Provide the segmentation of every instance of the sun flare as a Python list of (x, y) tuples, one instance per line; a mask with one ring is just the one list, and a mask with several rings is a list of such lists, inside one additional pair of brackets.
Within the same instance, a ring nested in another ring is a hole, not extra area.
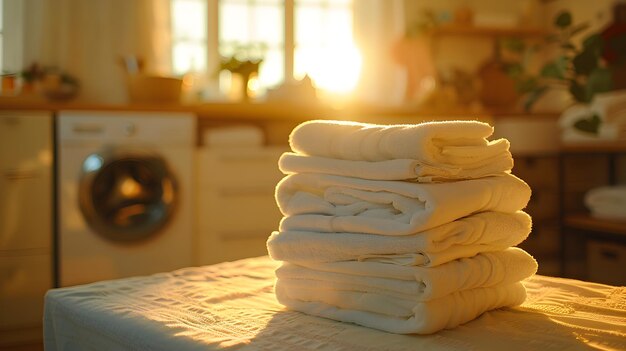
[(310, 76), (316, 88), (331, 94), (345, 95), (351, 93), (356, 87), (360, 74), (362, 61), (360, 52), (355, 46), (349, 43), (340, 46), (336, 46), (315, 50), (302, 50), (298, 52), (296, 61), (302, 62), (302, 68), (299, 73), (300, 78), (306, 74)]

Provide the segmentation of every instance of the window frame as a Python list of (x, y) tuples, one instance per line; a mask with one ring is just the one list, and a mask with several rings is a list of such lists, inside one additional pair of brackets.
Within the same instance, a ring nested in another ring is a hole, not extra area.
[[(223, 0), (207, 0), (206, 12), (207, 23), (206, 34), (206, 59), (205, 66), (207, 71), (203, 80), (208, 89), (212, 91), (219, 91), (219, 75), (210, 74), (219, 70), (219, 66), (222, 61), (220, 53), (220, 7)], [(295, 61), (297, 45), (296, 40), (296, 25), (295, 21), (297, 0), (283, 0), (282, 6), (283, 12), (283, 45), (282, 52), (283, 64), (282, 71), (283, 75), (281, 84), (288, 84), (296, 81)], [(246, 0), (240, 0), (245, 4)]]
[(7, 73), (19, 73), (23, 68), (23, 54), (24, 46), (23, 42), (24, 32), (24, 1), (5, 1), (2, 1), (2, 43), (1, 53), (2, 58), (1, 62), (0, 71), (2, 74)]
[[(294, 21), (295, 11), (295, 0), (284, 0), (284, 12), (283, 16), (284, 26), (284, 40), (283, 54), (284, 60), (283, 75), (284, 83), (290, 82), (294, 81), (294, 65), (295, 33)], [(209, 25), (207, 39), (208, 37), (207, 48), (207, 67), (211, 67), (212, 62), (219, 64), (221, 57), (219, 51), (219, 6), (220, 0), (208, 0), (209, 2), (207, 18)], [(217, 87), (218, 83), (218, 79), (211, 79), (211, 83)]]

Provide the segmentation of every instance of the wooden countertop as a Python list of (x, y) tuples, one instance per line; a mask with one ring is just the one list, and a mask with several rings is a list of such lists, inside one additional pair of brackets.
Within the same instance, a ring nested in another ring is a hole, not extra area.
[(73, 110), (122, 111), (157, 111), (190, 112), (197, 114), (200, 119), (221, 120), (256, 121), (291, 121), (296, 122), (314, 119), (349, 119), (378, 122), (382, 119), (391, 123), (408, 123), (416, 119), (475, 119), (489, 121), (495, 118), (509, 117), (522, 118), (553, 118), (558, 117), (558, 113), (550, 112), (529, 114), (522, 111), (506, 109), (486, 109), (479, 111), (470, 111), (466, 109), (458, 108), (447, 110), (427, 110), (408, 105), (404, 106), (377, 106), (361, 104), (352, 104), (336, 107), (318, 104), (311, 105), (271, 102), (236, 103), (228, 102), (214, 102), (191, 105), (171, 104), (104, 104), (81, 102), (51, 102), (41, 99), (23, 99), (0, 97), (0, 110), (46, 110), (50, 111)]

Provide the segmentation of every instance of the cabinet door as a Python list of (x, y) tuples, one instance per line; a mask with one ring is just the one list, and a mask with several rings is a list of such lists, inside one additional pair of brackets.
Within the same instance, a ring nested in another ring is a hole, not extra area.
[(22, 169), (27, 168), (31, 169), (40, 167), (43, 165), (50, 166), (52, 161), (52, 153), (51, 148), (52, 144), (52, 118), (50, 113), (46, 112), (0, 112), (0, 167), (5, 168), (17, 168)]
[(52, 158), (52, 119), (49, 114), (39, 113), (30, 114), (1, 112), (0, 117), (0, 195), (0, 251), (9, 250), (41, 248), (49, 248), (51, 240), (52, 218), (52, 184), (51, 180)]
[(49, 254), (0, 257), (0, 312), (0, 330), (36, 326), (41, 325), (43, 316), (44, 294), (51, 286), (51, 257)]
[(274, 199), (274, 188), (283, 176), (278, 168), (278, 159), (285, 148), (274, 147), (235, 151), (202, 149), (198, 152), (198, 160), (197, 215), (198, 221), (197, 264), (202, 265), (267, 254), (266, 241), (271, 232), (278, 229), (281, 216)]
[(605, 242), (594, 240), (589, 240), (587, 244), (587, 268), (588, 274), (587, 278), (592, 281), (619, 286), (626, 284), (626, 272), (623, 267), (626, 267), (626, 246), (610, 242)]

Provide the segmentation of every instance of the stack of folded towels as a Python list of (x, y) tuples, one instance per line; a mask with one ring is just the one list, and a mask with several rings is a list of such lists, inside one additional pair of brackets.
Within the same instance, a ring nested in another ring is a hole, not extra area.
[(487, 141), (494, 129), (487, 124), (475, 121), (449, 121), (387, 126), (341, 121), (310, 121), (295, 127), (289, 141), (293, 152), (283, 154), (279, 162), (280, 169), (287, 175), (276, 187), (276, 201), (283, 215), (279, 231), (272, 233), (267, 243), (270, 257), (283, 262), (276, 272), (277, 280), (275, 288), (278, 301), (289, 308), (309, 314), (357, 324), (395, 333), (427, 334), (468, 322), (487, 310), (522, 304), (527, 294), (520, 281), (534, 274), (537, 269), (537, 262), (523, 250), (513, 247), (525, 240), (531, 230), (531, 218), (523, 212), (531, 193), (527, 184), (510, 173), (513, 163), (507, 139)]

